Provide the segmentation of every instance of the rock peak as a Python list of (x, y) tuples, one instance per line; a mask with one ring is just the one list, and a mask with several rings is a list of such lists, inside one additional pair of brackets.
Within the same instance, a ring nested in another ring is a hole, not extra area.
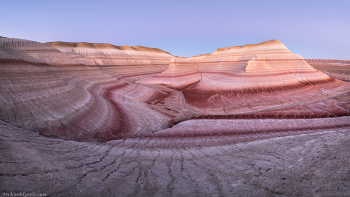
[(223, 48), (219, 48), (212, 54), (229, 53), (239, 53), (243, 52), (262, 51), (281, 51), (290, 52), (285, 45), (281, 44), (283, 43), (276, 39), (272, 39), (274, 40), (268, 40), (260, 43), (254, 44), (248, 44), (240, 46), (227, 47)]
[(47, 42), (44, 44), (54, 47), (70, 47), (74, 48), (79, 47), (85, 48), (102, 49), (113, 49), (126, 50), (145, 51), (151, 52), (164, 53), (170, 55), (172, 55), (170, 53), (157, 48), (146, 47), (135, 45), (137, 46), (130, 46), (126, 45), (118, 46), (112, 44), (106, 43), (98, 43), (78, 42), (69, 42), (55, 41), (53, 42)]

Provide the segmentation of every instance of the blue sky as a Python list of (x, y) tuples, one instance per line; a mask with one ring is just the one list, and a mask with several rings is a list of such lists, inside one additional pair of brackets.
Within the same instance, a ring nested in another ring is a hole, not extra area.
[(214, 52), (216, 48), (257, 43), (272, 39), (278, 39), (294, 53), (299, 54), (305, 58), (340, 59), (350, 59), (350, 0), (344, 0), (284, 0), (182, 0), (122, 0), (58, 0), (54, 1), (42, 0), (0, 0), (0, 36), (27, 39), (42, 42), (57, 41), (110, 43), (116, 45), (138, 45), (159, 48), (178, 56), (190, 56)]

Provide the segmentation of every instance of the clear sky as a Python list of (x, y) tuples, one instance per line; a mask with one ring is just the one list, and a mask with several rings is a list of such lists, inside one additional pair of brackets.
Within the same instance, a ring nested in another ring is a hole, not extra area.
[(26, 39), (41, 42), (56, 41), (110, 43), (116, 45), (137, 45), (160, 48), (175, 55), (184, 57), (214, 52), (218, 48), (257, 43), (272, 39), (278, 39), (294, 53), (299, 54), (305, 58), (340, 59), (350, 59), (350, 0), (211, 0), (75, 0), (0, 0), (0, 36)]

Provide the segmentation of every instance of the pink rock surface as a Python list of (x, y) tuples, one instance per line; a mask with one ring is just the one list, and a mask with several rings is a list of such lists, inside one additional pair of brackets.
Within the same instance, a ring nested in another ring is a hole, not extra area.
[[(299, 177), (303, 177), (307, 170), (317, 173), (312, 167), (314, 160), (309, 158), (321, 152), (328, 161), (319, 158), (314, 161), (324, 170), (335, 165), (328, 163), (337, 156), (337, 162), (345, 161), (340, 150), (346, 154), (349, 140), (348, 133), (350, 126), (350, 86), (348, 82), (349, 60), (304, 60), (301, 56), (291, 53), (278, 39), (257, 44), (217, 49), (214, 53), (186, 58), (174, 56), (159, 49), (136, 46), (115, 46), (110, 44), (57, 42), (41, 43), (26, 40), (0, 37), (0, 127), (1, 147), (4, 151), (0, 157), (0, 189), (8, 191), (20, 188), (29, 191), (30, 187), (43, 191), (37, 184), (46, 188), (63, 187), (50, 190), (50, 194), (75, 196), (84, 195), (111, 196), (118, 194), (140, 196), (150, 195), (167, 196), (188, 196), (200, 194), (204, 196), (227, 196), (234, 193), (232, 187), (238, 187), (241, 196), (282, 194), (289, 195), (318, 195), (321, 190), (323, 195), (334, 194), (332, 187), (323, 183), (330, 176), (325, 172), (318, 175), (320, 184), (329, 190), (317, 189), (310, 178), (303, 178), (307, 185), (300, 185)], [(43, 161), (47, 158), (48, 164), (38, 168), (21, 164), (31, 160), (28, 155)], [(276, 179), (280, 174), (291, 177), (290, 184), (294, 187), (287, 187)], [(334, 174), (333, 184), (339, 184), (345, 178)], [(337, 191), (340, 196), (349, 192), (345, 184)], [(47, 177), (63, 178), (67, 183), (57, 183)], [(297, 171), (282, 172), (292, 166), (299, 166)], [(227, 175), (225, 169), (230, 169), (238, 173)], [(349, 168), (338, 167), (343, 175)], [(244, 176), (247, 166), (254, 170)], [(122, 190), (123, 186), (134, 185), (129, 189)], [(335, 156), (330, 157), (327, 151), (333, 151)], [(26, 177), (17, 186), (20, 176)], [(275, 172), (272, 177), (268, 174), (269, 169)], [(156, 180), (157, 184), (152, 186), (151, 180)], [(258, 170), (267, 167), (263, 174)], [(213, 170), (214, 165), (223, 170)], [(232, 164), (230, 158), (234, 158), (236, 164)], [(243, 177), (242, 181), (235, 178), (239, 176)], [(261, 167), (251, 166), (252, 162)], [(314, 147), (320, 143), (322, 147)]]
[[(179, 122), (190, 119), (287, 119), (302, 119), (349, 116), (348, 98), (349, 84), (332, 78), (312, 67), (301, 57), (292, 53), (278, 40), (267, 41), (259, 44), (219, 49), (212, 54), (186, 58), (174, 57), (168, 53), (158, 49), (135, 46), (117, 46), (106, 44), (52, 42), (44, 44), (20, 39), (1, 38), (2, 100), (1, 114), (2, 119), (15, 125), (41, 133), (42, 135), (80, 141), (104, 141), (129, 137), (152, 136), (155, 132), (155, 137), (165, 129)], [(201, 131), (201, 135), (212, 135), (213, 128)], [(253, 129), (242, 129), (242, 134)], [(229, 129), (223, 133), (228, 135), (232, 131)], [(196, 126), (196, 121), (192, 121), (191, 125)], [(275, 127), (268, 130), (280, 130)]]
[(192, 61), (188, 59), (178, 58), (172, 58), (169, 64), (168, 69), (161, 73), (157, 75), (137, 81), (137, 83), (144, 84), (152, 84), (163, 85), (170, 88), (177, 90), (183, 90), (190, 87), (197, 83), (202, 79), (201, 74), (198, 70), (199, 66), (201, 65), (200, 62)]
[[(319, 91), (320, 88), (318, 84), (324, 84), (339, 83), (323, 73), (318, 71), (309, 65), (298, 55), (293, 54), (281, 43), (277, 40), (273, 40), (257, 44), (223, 49), (219, 49), (210, 56), (206, 56), (206, 63), (198, 69), (202, 76), (202, 80), (193, 87), (184, 91), (184, 95), (186, 99), (186, 106), (190, 109), (199, 113), (216, 114), (230, 114), (262, 109), (277, 106), (308, 100), (307, 96), (314, 91)], [(330, 90), (334, 88), (326, 85), (321, 87), (328, 90), (328, 96), (339, 93)], [(312, 99), (326, 96), (322, 94), (314, 93)], [(307, 95), (300, 91), (308, 91)], [(344, 91), (348, 90), (347, 86)], [(284, 96), (289, 98), (283, 98)]]

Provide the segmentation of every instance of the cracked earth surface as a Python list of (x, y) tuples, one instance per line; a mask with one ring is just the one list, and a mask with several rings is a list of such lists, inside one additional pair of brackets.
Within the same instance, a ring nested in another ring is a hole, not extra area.
[(334, 129), (318, 132), (226, 145), (207, 147), (163, 149), (144, 149), (99, 143), (78, 142), (47, 138), (8, 124), (1, 121), (1, 130), (0, 191), (15, 191), (30, 192), (42, 192), (54, 196), (244, 196), (248, 195), (253, 196), (344, 196), (348, 195), (350, 184), (350, 158), (350, 144), (349, 129)]
[(47, 138), (1, 122), (0, 133), (1, 131), (0, 191), (42, 192), (54, 196), (248, 196), (303, 196), (344, 196), (348, 195), (350, 184), (350, 155), (349, 151), (350, 147), (349, 129), (330, 130), (285, 137), (280, 137), (228, 145), (190, 148), (156, 149), (149, 148), (144, 149), (99, 143), (78, 142)]
[(54, 42), (45, 44), (32, 41), (0, 37), (0, 195), (11, 192), (44, 193), (48, 196), (348, 196), (350, 192), (350, 106), (349, 61), (317, 60), (305, 60), (289, 51), (278, 39), (258, 44), (219, 49), (210, 55), (187, 58), (179, 58), (158, 49), (135, 46), (116, 46), (108, 44), (74, 43)]

